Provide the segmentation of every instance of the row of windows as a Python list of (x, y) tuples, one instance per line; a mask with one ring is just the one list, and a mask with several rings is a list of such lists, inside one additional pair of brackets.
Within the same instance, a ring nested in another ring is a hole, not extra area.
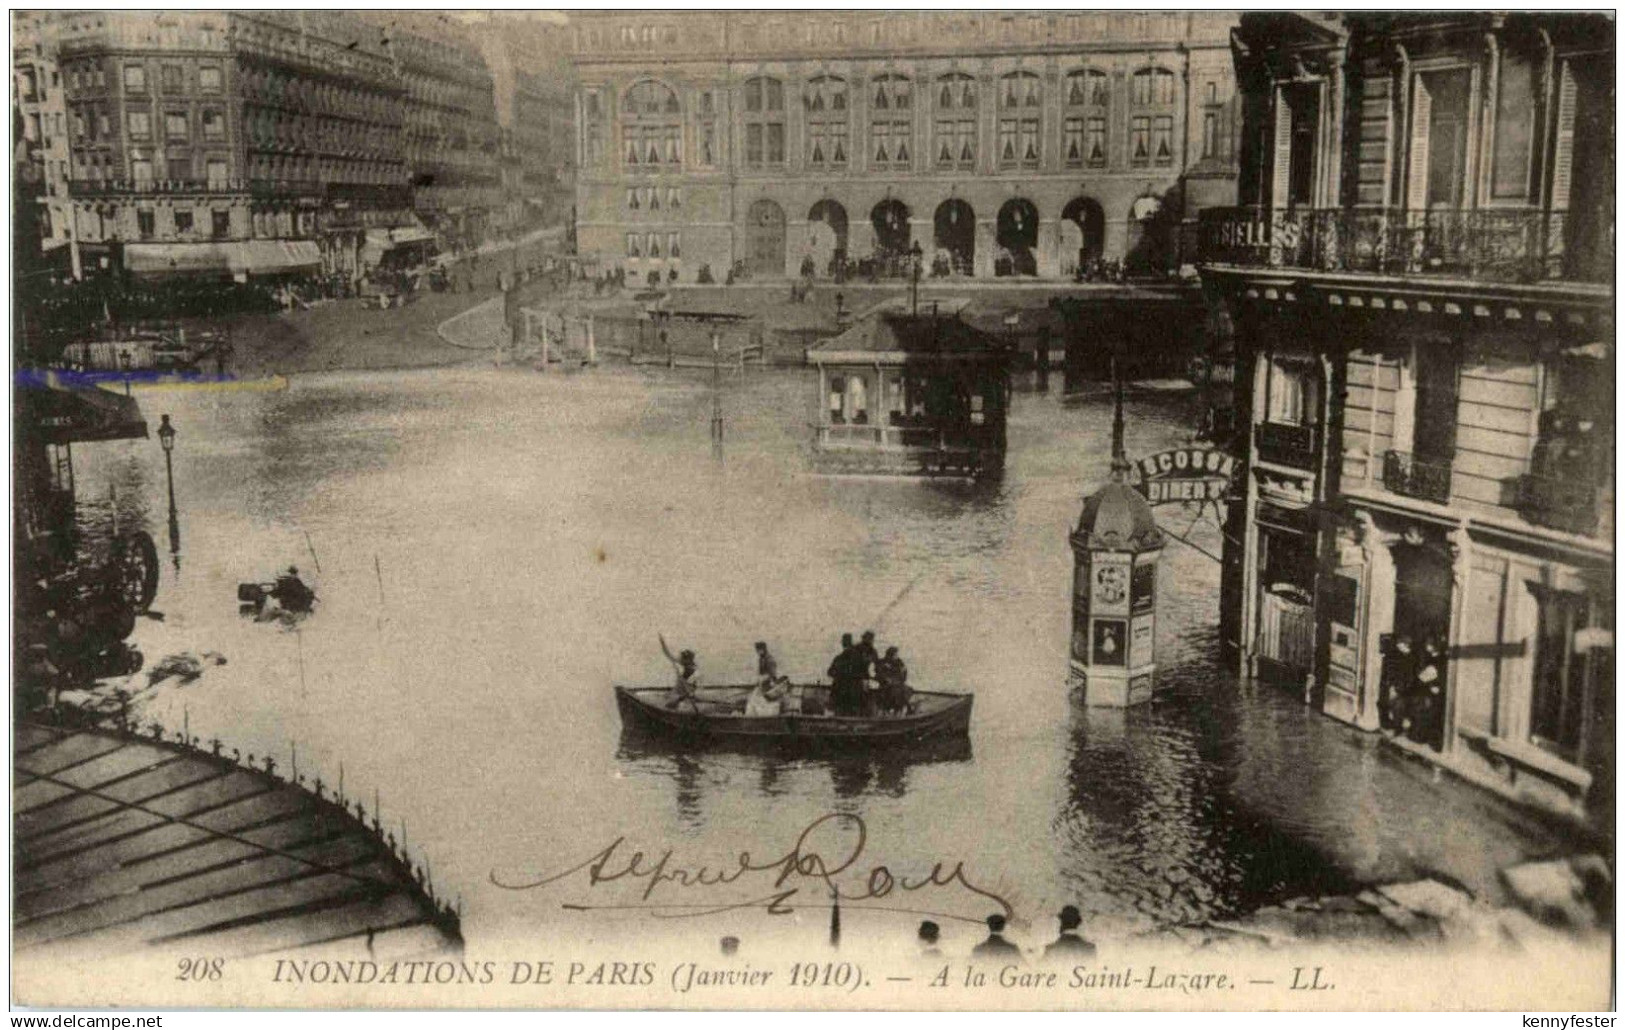
[[(683, 105), (676, 91), (662, 83), (642, 79), (623, 94), (622, 113), (629, 118), (654, 119), (681, 117)], [(1102, 70), (1087, 69), (1069, 72), (1060, 90), (1065, 106), (1109, 106), (1111, 99), (1110, 77)], [(1139, 106), (1171, 106), (1175, 101), (1175, 73), (1164, 68), (1143, 68), (1130, 77), (1132, 105)], [(803, 105), (810, 112), (828, 112), (833, 116), (850, 109), (849, 83), (840, 77), (824, 75), (809, 79), (803, 92)], [(1044, 106), (1042, 78), (1030, 71), (1013, 71), (999, 79), (998, 104), (1003, 109), (1034, 108)], [(951, 71), (935, 79), (935, 101), (938, 110), (973, 109), (978, 106), (979, 86), (971, 75)], [(914, 96), (912, 80), (906, 75), (887, 73), (873, 78), (869, 104), (873, 111), (911, 110)], [(769, 76), (747, 79), (742, 88), (743, 110), (747, 115), (785, 111), (786, 88), (783, 81)], [(584, 109), (589, 120), (600, 120), (606, 112), (598, 88), (584, 93)], [(705, 90), (698, 95), (701, 115), (713, 115), (715, 110), (715, 91)], [(1206, 103), (1220, 103), (1218, 82), (1206, 82)]]
[[(187, 141), (191, 134), (191, 119), (186, 111), (173, 111), (164, 113), (164, 138), (169, 141)], [(200, 115), (202, 138), (208, 140), (222, 140), (225, 136), (225, 115), (219, 109), (204, 109)], [(142, 110), (127, 111), (127, 131), (131, 140), (148, 140), (152, 138), (152, 120), (150, 112)], [(90, 131), (92, 125), (79, 110), (74, 113), (74, 135), (81, 140), (98, 138)], [(105, 114), (100, 114), (95, 125), (105, 133), (107, 123)]]
[(681, 258), (681, 233), (672, 232), (626, 233), (626, 255), (631, 258)]
[[(148, 67), (143, 63), (126, 63), (123, 68), (123, 82), (126, 93), (145, 93), (148, 89)], [(184, 66), (164, 63), (160, 68), (161, 91), (167, 93), (181, 93), (187, 90)], [(217, 93), (223, 88), (223, 71), (219, 65), (198, 66), (198, 91)], [(76, 88), (90, 84), (88, 78), (81, 78), (81, 70), (71, 72), (70, 82)], [(106, 85), (100, 65), (93, 69), (94, 83), (98, 88)]]
[(648, 186), (640, 187), (629, 187), (626, 191), (626, 206), (629, 211), (641, 211), (680, 210), (682, 206), (681, 188), (673, 186), (662, 189)]

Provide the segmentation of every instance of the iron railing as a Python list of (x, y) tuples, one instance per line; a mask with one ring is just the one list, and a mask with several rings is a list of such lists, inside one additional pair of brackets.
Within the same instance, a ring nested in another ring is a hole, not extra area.
[(1448, 461), (1421, 461), (1410, 453), (1390, 450), (1385, 453), (1383, 468), (1383, 483), (1389, 491), (1409, 497), (1441, 504), (1447, 503), (1450, 497), (1452, 468)]
[(1258, 206), (1208, 208), (1199, 214), (1199, 257), (1202, 262), (1245, 266), (1402, 275), (1433, 275), (1516, 282), (1562, 279), (1597, 282), (1609, 281), (1613, 273), (1613, 224), (1583, 224), (1577, 213), (1537, 209), (1477, 210), (1445, 209), (1353, 208), (1276, 210)]
[(1256, 426), (1255, 439), (1259, 458), (1271, 463), (1298, 469), (1314, 470), (1315, 427), (1264, 422)]

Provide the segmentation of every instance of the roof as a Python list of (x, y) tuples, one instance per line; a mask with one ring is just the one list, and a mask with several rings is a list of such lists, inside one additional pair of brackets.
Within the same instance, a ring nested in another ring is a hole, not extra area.
[(23, 421), (21, 432), (33, 432), (40, 443), (58, 444), (147, 438), (148, 430), (138, 403), (133, 398), (90, 386), (70, 386), (59, 383), (54, 375), (19, 374), (16, 383), (16, 404)]
[(997, 336), (977, 328), (957, 316), (916, 315), (893, 311), (881, 311), (861, 319), (845, 331), (808, 350), (808, 360), (817, 364), (859, 361), (912, 361), (938, 358), (1003, 360), (1007, 353), (1005, 342)]
[(1108, 483), (1086, 499), (1078, 523), (1076, 535), (1088, 549), (1141, 552), (1161, 547), (1164, 541), (1149, 504), (1144, 496), (1125, 483), (1114, 481)]

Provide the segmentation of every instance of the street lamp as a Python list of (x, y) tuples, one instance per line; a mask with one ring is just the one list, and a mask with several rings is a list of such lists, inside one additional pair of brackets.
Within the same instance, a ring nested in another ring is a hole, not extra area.
[(917, 316), (918, 310), (918, 291), (921, 275), (923, 254), (918, 240), (914, 240), (909, 252), (911, 260), (911, 314)]
[(172, 557), (177, 571), (179, 567), (179, 536), (178, 519), (173, 482), (172, 457), (176, 431), (171, 423), (169, 414), (163, 414), (157, 434), (165, 457), (168, 499), (169, 532)]

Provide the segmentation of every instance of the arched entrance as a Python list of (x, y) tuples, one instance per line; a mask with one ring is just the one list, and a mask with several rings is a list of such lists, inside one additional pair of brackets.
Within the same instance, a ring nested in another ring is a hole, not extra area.
[(936, 208), (934, 220), (934, 248), (930, 275), (972, 275), (974, 271), (975, 241), (975, 218), (973, 209), (966, 201), (951, 197)]
[(834, 276), (836, 262), (845, 260), (848, 244), (848, 217), (843, 205), (832, 199), (822, 199), (809, 210), (809, 255), (814, 260), (815, 274)]
[(995, 276), (1037, 275), (1036, 256), (1035, 252), (1038, 236), (1038, 213), (1032, 202), (1023, 198), (1012, 198), (999, 209), (996, 226), (996, 239), (999, 249), (995, 262)]
[(748, 269), (752, 274), (778, 276), (785, 273), (786, 219), (783, 209), (772, 200), (762, 199), (753, 203), (748, 211), (746, 230), (746, 261)]
[(883, 263), (895, 260), (902, 260), (909, 250), (911, 239), (909, 220), (910, 214), (908, 207), (899, 199), (889, 198), (882, 201), (873, 208), (871, 215), (875, 236), (875, 257)]
[(1063, 221), (1074, 223), (1082, 233), (1077, 253), (1063, 253), (1063, 260), (1076, 258), (1080, 267), (1092, 260), (1097, 260), (1102, 256), (1104, 248), (1104, 212), (1102, 206), (1092, 198), (1080, 196), (1073, 199), (1065, 207), (1062, 214)]

